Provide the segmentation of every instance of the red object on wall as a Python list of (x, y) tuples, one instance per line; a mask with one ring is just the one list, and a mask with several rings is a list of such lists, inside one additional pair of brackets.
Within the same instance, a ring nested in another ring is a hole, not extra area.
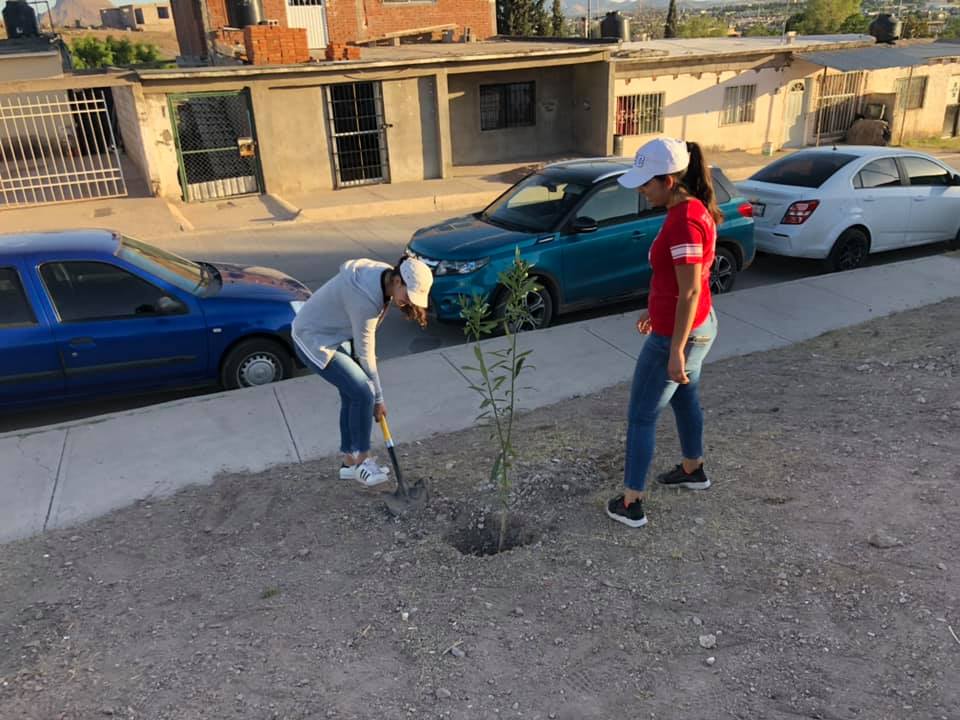
[(307, 44), (307, 30), (300, 28), (292, 28), (261, 25), (244, 27), (244, 43), (248, 62), (255, 65), (297, 64), (310, 61), (310, 56)]

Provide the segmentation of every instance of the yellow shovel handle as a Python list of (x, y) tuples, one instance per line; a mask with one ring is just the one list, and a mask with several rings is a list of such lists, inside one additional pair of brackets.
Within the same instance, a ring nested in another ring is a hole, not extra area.
[(379, 422), (384, 438), (387, 447), (393, 447), (394, 445), (391, 433), (385, 416), (382, 416)]

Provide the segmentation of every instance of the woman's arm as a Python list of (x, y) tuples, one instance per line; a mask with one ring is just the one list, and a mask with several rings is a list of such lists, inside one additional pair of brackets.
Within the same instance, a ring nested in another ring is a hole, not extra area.
[(379, 318), (367, 319), (354, 318), (353, 321), (354, 349), (358, 362), (370, 380), (373, 387), (376, 405), (383, 405), (384, 399), (378, 371), (376, 355), (376, 333), (379, 322)]
[(674, 265), (679, 291), (674, 328), (671, 343), (668, 373), (671, 380), (683, 384), (688, 382), (685, 370), (685, 356), (684, 352), (698, 308), (701, 291), (702, 265), (698, 263)]

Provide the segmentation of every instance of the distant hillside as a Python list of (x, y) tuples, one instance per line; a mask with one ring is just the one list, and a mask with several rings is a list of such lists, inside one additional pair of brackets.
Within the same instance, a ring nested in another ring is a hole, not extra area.
[(75, 27), (78, 23), (84, 27), (99, 27), (101, 23), (99, 10), (104, 8), (113, 7), (112, 3), (108, 0), (59, 0), (52, 12), (55, 27)]

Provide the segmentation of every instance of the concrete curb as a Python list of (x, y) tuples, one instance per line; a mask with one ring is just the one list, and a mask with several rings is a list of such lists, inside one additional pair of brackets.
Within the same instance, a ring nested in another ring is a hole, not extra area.
[[(220, 473), (257, 472), (274, 465), (305, 462), (335, 454), (338, 446), (338, 396), (332, 387), (312, 376), (265, 387), (205, 396), (54, 426), (0, 435), (0, 498), (0, 541), (7, 541), (79, 523), (144, 498), (166, 496), (185, 486), (211, 483)], [(708, 362), (774, 349), (883, 316), (960, 296), (960, 253), (934, 257), (749, 289), (717, 298), (720, 333)], [(521, 396), (521, 408), (532, 410), (629, 380), (643, 340), (635, 331), (633, 314), (603, 317), (523, 335), (522, 347), (533, 350), (537, 372), (527, 378), (532, 388)], [(474, 352), (467, 345), (384, 361), (381, 369), (391, 408), (391, 419), (401, 443), (470, 427), (477, 413), (477, 400), (459, 375), (459, 368), (470, 363)], [(486, 341), (488, 349), (503, 340)]]
[(359, 218), (385, 217), (482, 208), (491, 202), (509, 186), (504, 185), (487, 191), (442, 195), (437, 194), (433, 195), (393, 200), (383, 200), (322, 207), (305, 207), (300, 210), (301, 217), (312, 222), (331, 222), (355, 220)]

